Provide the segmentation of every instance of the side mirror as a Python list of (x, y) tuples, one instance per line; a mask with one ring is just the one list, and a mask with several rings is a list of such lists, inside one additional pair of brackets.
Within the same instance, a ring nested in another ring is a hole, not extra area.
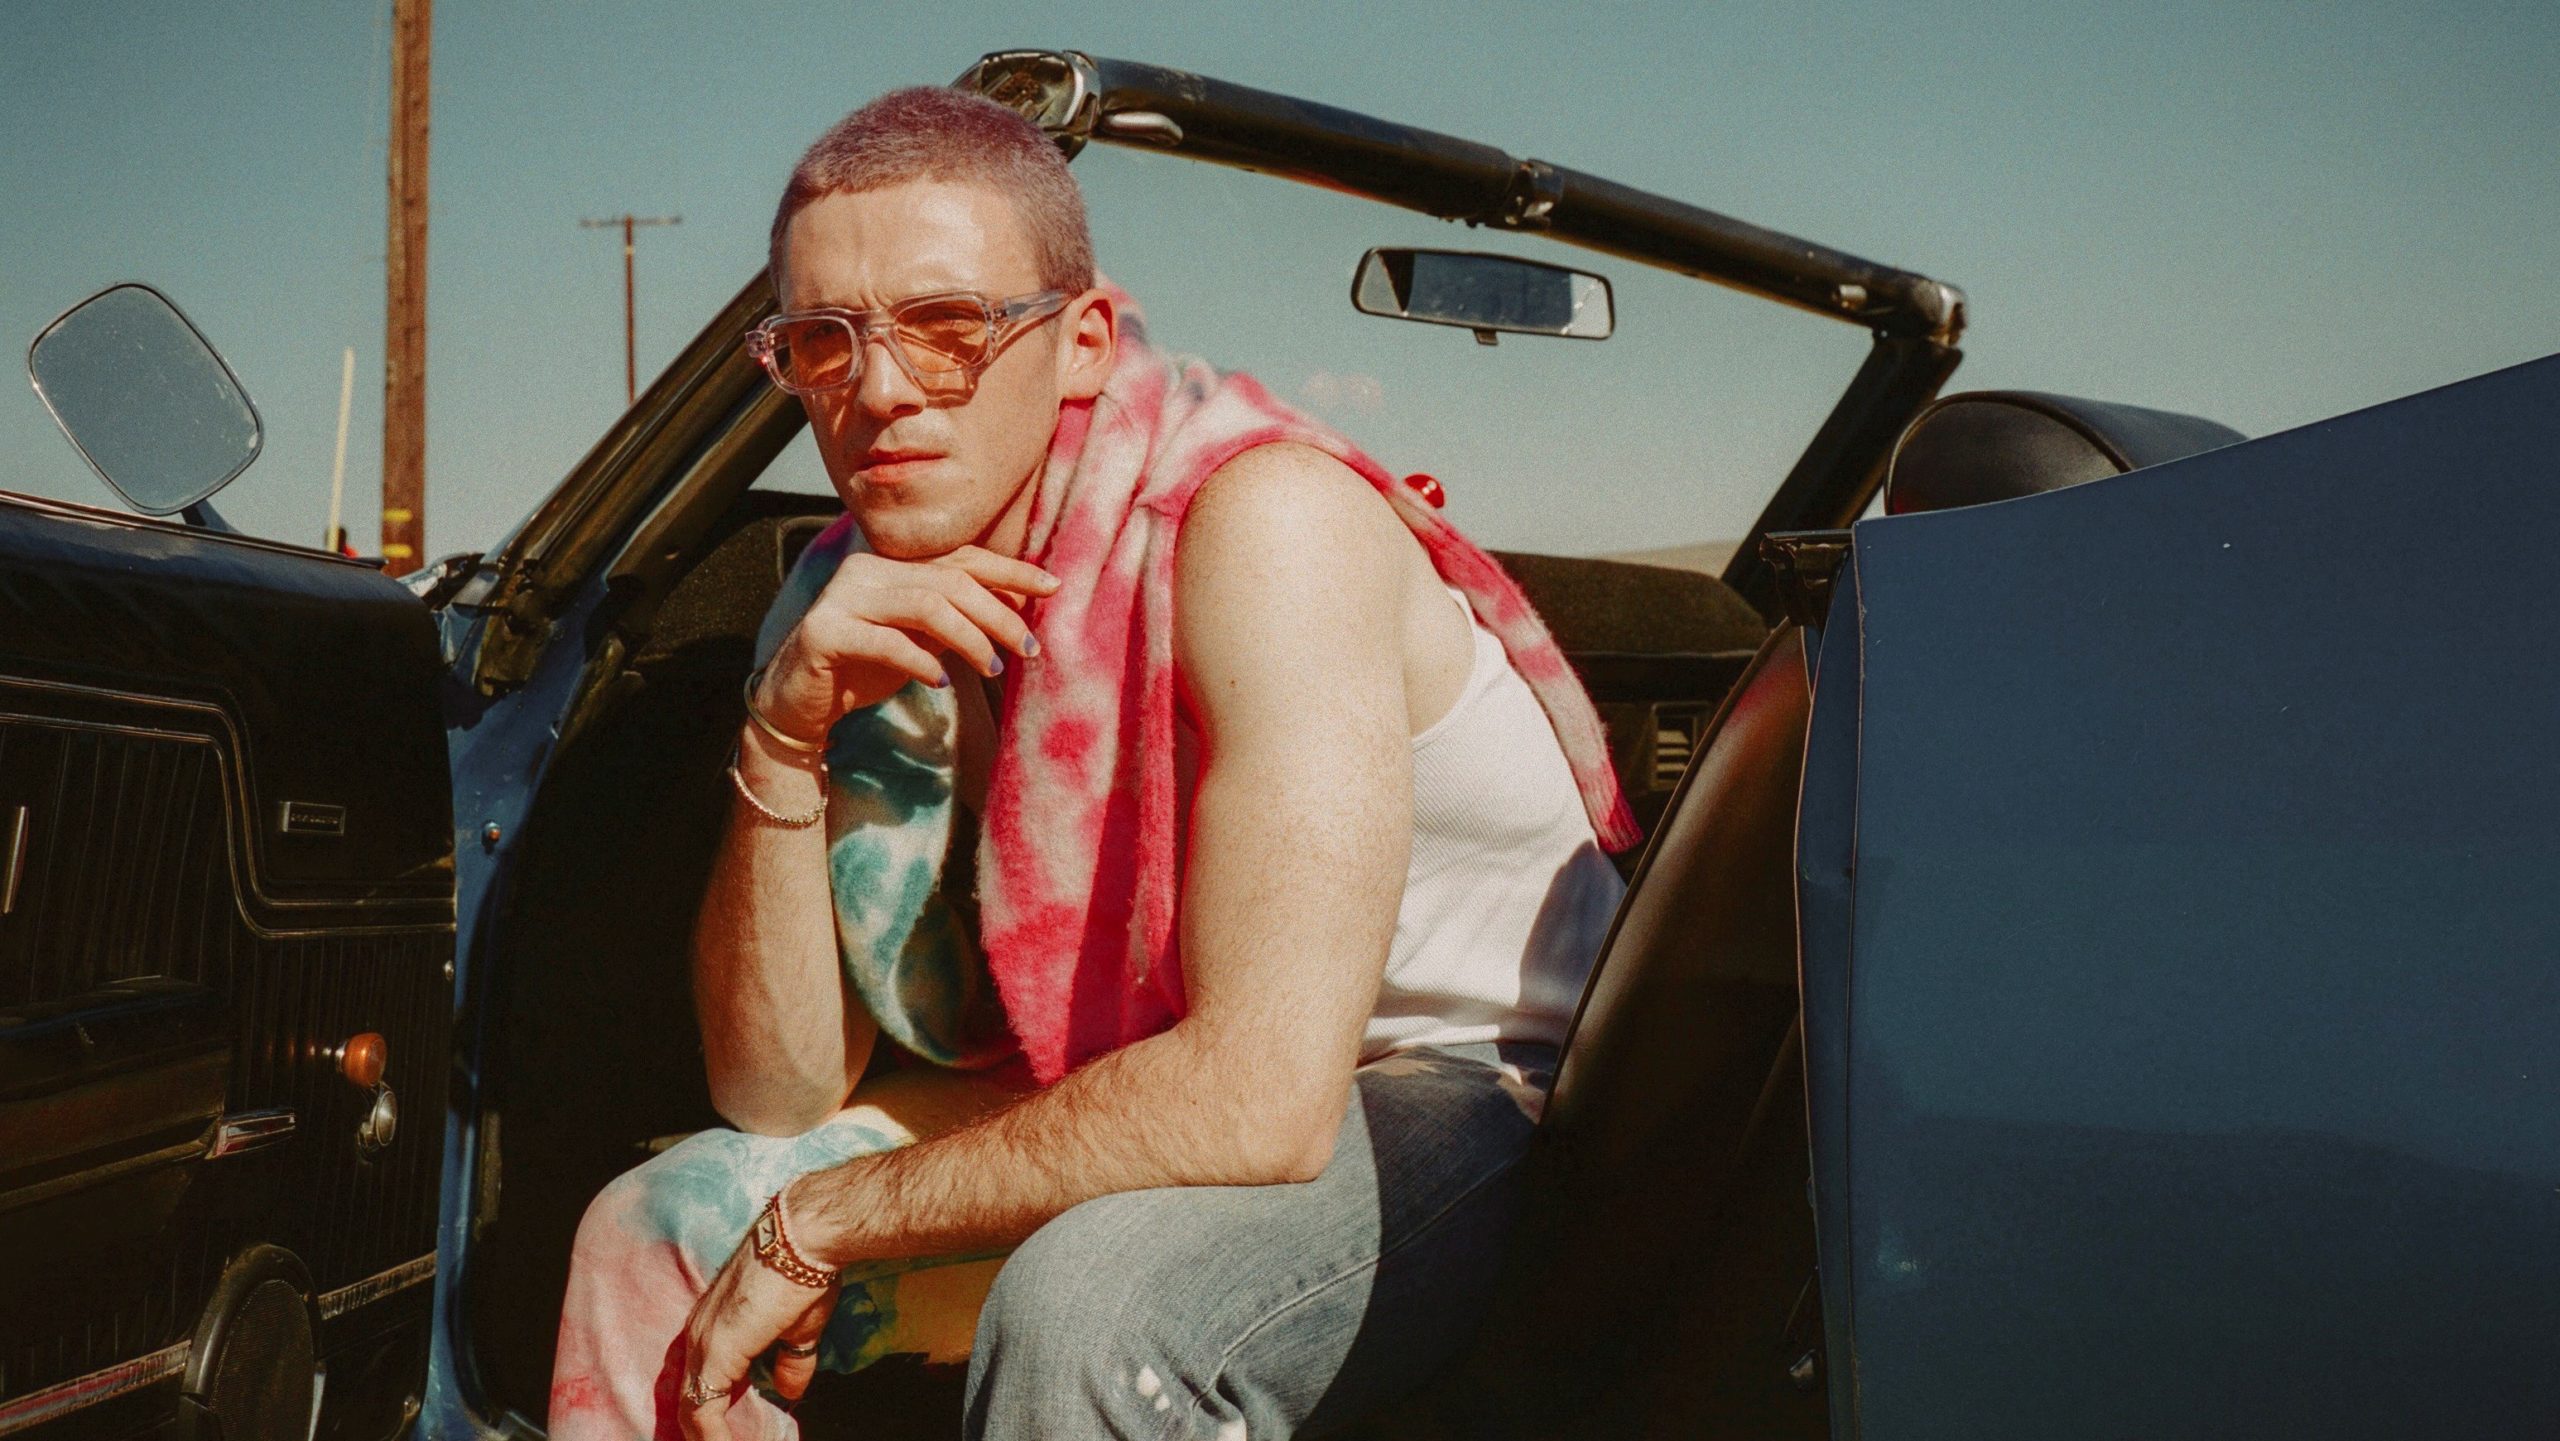
[(72, 444), (115, 492), (137, 511), (156, 516), (174, 514), (207, 499), (243, 471), (261, 451), (263, 434), (259, 416), (226, 363), (175, 305), (150, 286), (127, 282), (105, 289), (72, 308), (39, 332), (28, 351), (27, 368), (37, 394)]
[(1609, 337), (1614, 327), (1612, 290), (1604, 276), (1493, 253), (1374, 247), (1363, 256), (1352, 286), (1353, 303), (1362, 313), (1467, 328), (1485, 345), (1496, 344), (1499, 331), (1597, 340)]

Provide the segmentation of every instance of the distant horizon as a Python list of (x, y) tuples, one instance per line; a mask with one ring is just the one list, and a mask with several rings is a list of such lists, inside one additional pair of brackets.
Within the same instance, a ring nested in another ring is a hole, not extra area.
[[(2281, 15), (2186, 0), (2149, 8), (1922, 2), (1816, 13), (1774, 4), (1564, 14), (1519, 0), (1392, 9), (1321, 0), (1279, 17), (1121, 0), (1060, 17), (1017, 0), (918, 14), (872, 6), (645, 4), (442, 13), (435, 31), (426, 558), (487, 546), (517, 524), (623, 407), (620, 237), (578, 222), (625, 211), (686, 217), (639, 238), (639, 366), (643, 386), (759, 265), (775, 192), (797, 151), (846, 108), (896, 84), (947, 80), (983, 51), (1044, 42), (1173, 65), (1547, 158), (1963, 286), (1974, 321), (1952, 389), (2031, 388), (2203, 414), (2259, 436), (2560, 351), (2560, 291), (2547, 276), (2560, 228), (2559, 7), (2482, 4), (2412, 13), (2373, 2)], [(1169, 344), (1251, 372), (1397, 467), (1440, 476), (1455, 520), (1487, 545), (1570, 554), (1694, 553), (1742, 534), (1864, 354), (1857, 330), (1600, 255), (1441, 222), (1262, 176), (1096, 145), (1077, 161), (1104, 269), (1138, 295)], [(343, 346), (359, 353), (344, 523), (369, 553), (378, 521), (388, 0), (357, 8), (302, 0), (233, 13), (118, 0), (0, 20), (0, 194), (0, 330), (21, 344), (57, 312), (108, 282), (143, 278), (171, 293), (230, 359), (267, 419), (267, 453), (220, 502), (245, 530), (316, 545), (325, 515)], [(1609, 342), (1513, 340), (1487, 350), (1457, 332), (1357, 317), (1344, 299), (1351, 264), (1368, 244), (1431, 244), (1572, 258), (1616, 284), (1621, 332)], [(0, 489), (114, 505), (23, 385), (0, 408)], [(763, 484), (824, 491), (804, 438)]]
[(1720, 539), (1607, 553), (1599, 558), (1720, 574), (1740, 543), (1737, 539)]

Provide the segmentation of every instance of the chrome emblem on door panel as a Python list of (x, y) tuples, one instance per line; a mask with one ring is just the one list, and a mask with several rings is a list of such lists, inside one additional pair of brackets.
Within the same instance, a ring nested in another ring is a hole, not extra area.
[(278, 829), (286, 834), (339, 837), (345, 832), (345, 807), (305, 801), (286, 800), (278, 804)]

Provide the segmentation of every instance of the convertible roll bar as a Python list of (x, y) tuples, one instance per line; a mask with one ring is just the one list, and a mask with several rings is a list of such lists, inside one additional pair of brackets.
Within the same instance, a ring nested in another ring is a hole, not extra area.
[(1951, 286), (1585, 173), (1462, 139), (1164, 67), (1063, 52), (1013, 51), (988, 54), (955, 82), (1021, 110), (1073, 155), (1089, 140), (1160, 150), (1315, 184), (1467, 224), (1526, 231), (1720, 283), (1889, 335), (1918, 335), (1953, 342), (1962, 328), (1962, 295)]
[(1872, 496), (1899, 432), (1956, 367), (1965, 319), (1964, 296), (1956, 287), (1579, 171), (1471, 141), (1168, 68), (1065, 51), (1019, 50), (988, 53), (954, 83), (1008, 104), (1036, 122), (1072, 157), (1090, 141), (1159, 150), (1306, 182), (1466, 224), (1533, 233), (1727, 286), (1870, 330), (1876, 339), (1868, 359), (1735, 554), (1724, 579), (1772, 619), (1782, 602), (1757, 540), (1767, 532), (1846, 526)]

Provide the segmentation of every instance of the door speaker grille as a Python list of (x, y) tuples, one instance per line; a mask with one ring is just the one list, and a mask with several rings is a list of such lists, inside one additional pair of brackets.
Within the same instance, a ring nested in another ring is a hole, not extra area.
[(217, 1434), (224, 1441), (302, 1441), (310, 1429), (315, 1352), (307, 1302), (290, 1282), (269, 1278), (252, 1289), (223, 1337), (221, 1353), (212, 1366), (211, 1410), (219, 1423)]

